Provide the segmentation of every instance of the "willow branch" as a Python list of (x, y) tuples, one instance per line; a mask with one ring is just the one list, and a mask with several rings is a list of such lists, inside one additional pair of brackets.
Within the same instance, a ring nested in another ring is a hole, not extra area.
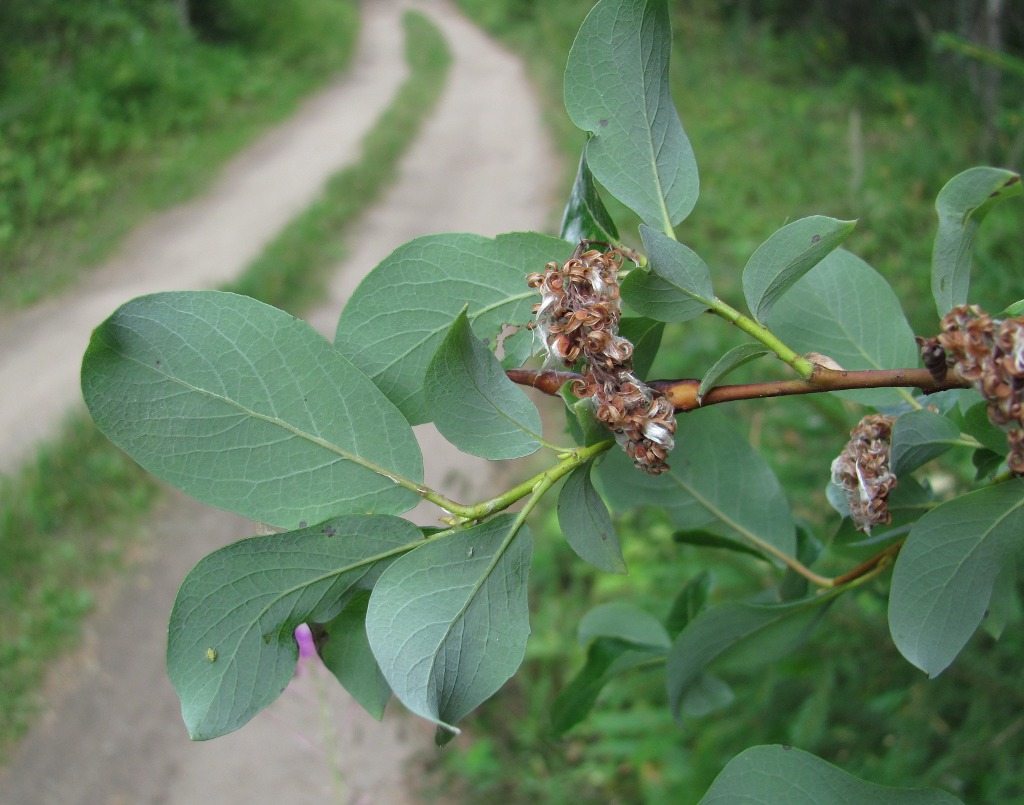
[[(813, 373), (808, 380), (789, 380), (718, 386), (698, 397), (699, 380), (691, 379), (649, 381), (649, 386), (662, 392), (674, 405), (677, 412), (685, 412), (715, 404), (745, 400), (845, 390), (890, 387), (919, 389), (926, 394), (957, 388), (970, 388), (969, 382), (950, 374), (938, 381), (927, 369), (908, 368), (902, 369), (851, 371), (830, 369), (816, 365)], [(515, 369), (506, 371), (507, 376), (517, 384), (529, 386), (549, 395), (556, 395), (564, 383), (581, 378), (578, 373), (566, 371)]]

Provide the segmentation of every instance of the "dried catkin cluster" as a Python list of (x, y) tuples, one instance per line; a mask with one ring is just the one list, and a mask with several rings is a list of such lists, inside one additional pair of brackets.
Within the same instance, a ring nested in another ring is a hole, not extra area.
[(534, 325), (551, 357), (572, 368), (581, 358), (583, 378), (574, 384), (573, 393), (582, 398), (592, 398), (595, 405), (595, 416), (611, 430), (637, 467), (654, 476), (667, 470), (666, 457), (674, 445), (675, 422), (673, 405), (663, 394), (650, 388), (634, 374), (632, 367), (633, 344), (617, 333), (621, 310), (617, 276), (623, 260), (623, 251), (614, 248), (604, 253), (594, 248), (583, 252), (584, 243), (574, 256), (563, 264), (548, 262), (543, 272), (529, 275), (527, 281), (530, 287), (539, 289), (543, 299), (533, 307), (536, 317)]
[(942, 320), (942, 332), (936, 339), (946, 354), (947, 364), (955, 373), (975, 386), (987, 401), (989, 418), (994, 424), (1006, 427), (1009, 446), (1008, 466), (1015, 475), (1024, 475), (1024, 370), (1024, 316), (1004, 320), (994, 319), (977, 306), (963, 306), (954, 307)]
[(852, 519), (856, 527), (865, 533), (870, 533), (873, 526), (892, 522), (887, 503), (888, 495), (897, 484), (897, 479), (890, 469), (890, 443), (893, 417), (876, 414), (864, 417), (851, 432), (849, 442), (831, 465), (832, 483), (842, 488), (846, 495)]

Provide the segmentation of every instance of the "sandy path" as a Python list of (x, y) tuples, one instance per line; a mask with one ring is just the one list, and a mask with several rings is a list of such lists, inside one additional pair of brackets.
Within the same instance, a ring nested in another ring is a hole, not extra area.
[(0, 444), (0, 473), (18, 466), (40, 439), (50, 435), (69, 409), (80, 401), (78, 370), (91, 331), (126, 299), (156, 291), (215, 287), (235, 277), (262, 251), (288, 221), (315, 200), (327, 177), (358, 158), (361, 140), (390, 101), (407, 72), (403, 54), (403, 36), (397, 4), (388, 0), (367, 0), (359, 48), (348, 75), (304, 104), (295, 116), (232, 160), (206, 195), (157, 215), (132, 234), (109, 263), (90, 275), (76, 291), (0, 320), (0, 388), (18, 391), (0, 400), (0, 422), (5, 437)]
[[(447, 36), (455, 57), (449, 86), (435, 115), (403, 162), (400, 181), (365, 219), (349, 260), (339, 268), (330, 299), (308, 318), (323, 332), (331, 334), (343, 301), (361, 276), (394, 248), (416, 235), (445, 231), (496, 232), (547, 228), (557, 166), (520, 64), (453, 11), (444, 0), (367, 0), (363, 45), (351, 75), (307, 104), (294, 119), (234, 161), (208, 196), (158, 217), (130, 239), (122, 253), (70, 301), (53, 302), (0, 324), (0, 384), (25, 390), (10, 408), (0, 408), (0, 432), (21, 437), (0, 451), (0, 468), (11, 465), (40, 435), (47, 434), (77, 398), (77, 369), (90, 330), (128, 297), (158, 288), (212, 287), (239, 271), (286, 220), (309, 201), (326, 177), (348, 159), (337, 141), (347, 138), (352, 148), (401, 80), (400, 8), (415, 7), (427, 12)], [(205, 743), (189, 742), (162, 663), (167, 619), (178, 584), (198, 558), (220, 545), (255, 532), (253, 524), (171, 494), (146, 528), (151, 537), (140, 565), (87, 624), (84, 649), (55, 668), (49, 686), (51, 706), (24, 741), (0, 779), (0, 801), (8, 805), (149, 803), (217, 805), (221, 803), (321, 803), (336, 800), (332, 766), (343, 775), (348, 803), (413, 803), (402, 780), (402, 763), (416, 752), (428, 751), (432, 729), (390, 707), (383, 726), (368, 718), (317, 665), (306, 669), (277, 703), (233, 735)], [(471, 498), (487, 474), (420, 427), (428, 481), (456, 497)], [(288, 196), (287, 204), (269, 204), (267, 196)], [(183, 277), (184, 264), (196, 272)]]

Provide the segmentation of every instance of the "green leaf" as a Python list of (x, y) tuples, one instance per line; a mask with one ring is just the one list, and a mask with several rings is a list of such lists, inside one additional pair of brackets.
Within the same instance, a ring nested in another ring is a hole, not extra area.
[(692, 319), (707, 311), (713, 300), (710, 270), (697, 254), (684, 245), (645, 225), (641, 225), (640, 229), (650, 264), (650, 270), (633, 269), (622, 283), (621, 289), (623, 300), (633, 309), (645, 316), (664, 322), (680, 322)]
[(711, 785), (698, 805), (821, 805), (826, 802), (830, 805), (957, 805), (961, 801), (947, 793), (934, 789), (890, 788), (861, 780), (815, 756), (798, 749), (775, 745), (750, 747), (731, 760)]
[(735, 695), (732, 689), (728, 684), (718, 677), (708, 673), (702, 673), (688, 690), (681, 705), (681, 712), (690, 717), (703, 717), (726, 707), (735, 700)]
[(422, 458), (410, 425), (365, 375), (303, 321), (249, 298), (220, 291), (160, 293), (127, 302), (94, 332), (82, 364), (82, 389), (89, 411), (102, 431), (148, 471), (205, 502), (284, 529), (346, 513), (401, 513), (415, 506), (419, 497), (383, 473), (422, 482)]
[(302, 622), (327, 623), (338, 615), (354, 592), (371, 588), (384, 568), (399, 554), (422, 543), (421, 531), (403, 519), (383, 515), (338, 517), (299, 531), (245, 539), (209, 554), (188, 574), (178, 593), (170, 618), (167, 651), (167, 672), (182, 703), (182, 717), (193, 740), (211, 739), (239, 728), (278, 697), (293, 676), (299, 653), (292, 633)]
[(566, 383), (560, 388), (559, 393), (566, 405), (567, 427), (569, 433), (577, 444), (589, 446), (608, 440), (610, 436), (608, 428), (596, 418), (595, 413), (596, 406), (592, 398), (577, 398), (572, 392), (572, 381)]
[(574, 244), (588, 240), (592, 240), (616, 243), (619, 238), (619, 233), (600, 196), (594, 177), (587, 164), (585, 146), (580, 158), (577, 175), (564, 212), (560, 230), (561, 238)]
[(707, 570), (703, 570), (688, 580), (673, 601), (665, 621), (666, 630), (673, 639), (704, 609), (713, 581), (711, 573)]
[(1001, 312), (997, 317), (1002, 319), (1009, 318), (1015, 318), (1024, 315), (1024, 300), (1018, 300), (1018, 301), (1010, 305)]
[[(542, 269), (549, 260), (565, 261), (574, 248), (562, 240), (533, 233), (515, 233), (491, 239), (469, 234), (444, 234), (418, 238), (399, 247), (362, 280), (342, 312), (335, 339), (336, 346), (375, 383), (414, 425), (430, 419), (422, 393), (425, 371), (457, 315), (468, 304), (467, 315), (475, 334), (486, 343), (495, 344), (505, 325), (522, 325), (532, 320), (532, 305), (541, 297), (526, 285), (525, 275)], [(517, 351), (509, 365), (520, 365), (532, 348), (531, 338), (514, 339), (505, 345)]]
[(445, 438), (462, 451), (491, 460), (511, 459), (531, 454), (540, 447), (542, 425), (539, 411), (523, 391), (507, 377), (496, 357), (473, 333), (464, 308), (456, 318), (426, 370), (423, 392), (427, 413)]
[(933, 677), (949, 666), (974, 632), (984, 616), (998, 573), (1020, 551), (1020, 538), (1024, 530), (1024, 479), (1016, 479), (963, 495), (936, 508), (921, 518), (911, 531), (896, 561), (892, 579), (889, 606), (889, 626), (895, 644), (907, 660)]
[(755, 556), (761, 559), (767, 559), (764, 553), (737, 539), (723, 536), (701, 529), (678, 530), (673, 535), (673, 540), (678, 543), (733, 551)]
[(909, 473), (942, 454), (960, 441), (960, 429), (948, 418), (927, 409), (921, 409), (906, 413), (895, 421), (892, 431), (890, 453), (890, 464), (894, 473), (898, 476)]
[(704, 528), (751, 545), (747, 536), (753, 534), (789, 556), (795, 551), (795, 528), (786, 499), (776, 476), (761, 456), (735, 431), (722, 414), (710, 408), (680, 418), (671, 470), (655, 478), (637, 471), (622, 450), (612, 450), (598, 467), (597, 476), (604, 498), (615, 511), (626, 511), (642, 504), (663, 508), (676, 528), (691, 531)]
[(1017, 589), (1017, 573), (1016, 562), (1012, 559), (999, 570), (993, 585), (993, 591), (983, 620), (982, 626), (987, 634), (997, 641), (1000, 637), (1008, 622), (1020, 620), (1021, 616), (1021, 599)]
[[(965, 432), (972, 436), (988, 449), (1004, 457), (1008, 454), (1009, 449), (1006, 432), (992, 422), (988, 414), (988, 403), (981, 401), (968, 406), (963, 413), (963, 428)], [(975, 392), (963, 402), (966, 404), (968, 400), (977, 398)]]
[(580, 558), (602, 571), (624, 575), (627, 571), (614, 525), (603, 501), (590, 480), (591, 462), (576, 468), (567, 478), (558, 496), (557, 511), (559, 525), (566, 540)]
[(609, 603), (595, 606), (585, 614), (578, 627), (578, 639), (581, 644), (600, 638), (613, 638), (632, 645), (666, 650), (671, 646), (671, 641), (664, 627), (656, 618), (645, 611), (633, 605), (624, 603)]
[[(918, 349), (911, 329), (890, 286), (877, 272), (856, 256), (841, 248), (828, 255), (793, 286), (772, 308), (768, 317), (768, 327), (783, 341), (798, 352), (815, 352), (827, 355), (847, 370), (889, 369), (916, 366), (919, 360)], [(905, 401), (899, 390), (890, 388), (832, 392), (838, 396), (872, 406), (892, 405)]]
[(589, 645), (585, 665), (559, 694), (553, 703), (551, 712), (553, 733), (561, 735), (583, 720), (593, 707), (602, 689), (614, 677), (634, 668), (656, 661), (664, 656), (664, 649), (659, 650), (608, 637), (599, 637)]
[[(791, 567), (787, 567), (778, 585), (777, 594), (780, 601), (785, 602), (801, 599), (807, 596), (809, 587), (809, 582), (807, 578), (796, 571)], [(796, 558), (805, 567), (812, 567), (817, 562), (824, 550), (824, 545), (805, 527), (797, 526), (797, 545)]]
[(975, 468), (975, 482), (990, 478), (994, 475), (1003, 462), (1004, 456), (996, 452), (983, 447), (976, 450), (972, 453), (972, 464)]
[(601, 0), (586, 17), (570, 50), (564, 81), (565, 106), (571, 120), (579, 128), (592, 134), (586, 146), (586, 159), (595, 177), (604, 187), (649, 224), (667, 232), (687, 216), (697, 200), (699, 180), (695, 158), (671, 98), (669, 84), (669, 64), (671, 37), (669, 14), (664, 0)]
[(367, 614), (367, 632), (371, 648), (394, 693), (410, 711), (454, 731), (453, 724), (497, 691), (522, 663), (529, 629), (527, 580), (532, 551), (532, 538), (526, 525), (516, 526), (514, 515), (500, 515), (482, 524), (426, 543), (393, 563), (382, 575), (374, 589)]
[(366, 633), (365, 622), (370, 591), (359, 591), (349, 602), (339, 615), (324, 625), (326, 640), (318, 645), (318, 654), (325, 665), (350, 695), (376, 720), (382, 720), (385, 707), (391, 696), (391, 690), (371, 651)]
[(792, 285), (844, 241), (856, 226), (856, 221), (845, 221), (817, 215), (795, 221), (779, 229), (758, 247), (745, 266), (742, 278), (744, 293), (748, 307), (755, 319), (763, 322), (778, 299), (790, 289)]
[[(890, 493), (887, 499), (887, 505), (893, 520), (887, 525), (873, 529), (871, 535), (867, 537), (855, 527), (850, 517), (849, 507), (842, 489), (830, 483), (826, 490), (829, 500), (844, 519), (833, 537), (833, 545), (838, 546), (846, 544), (853, 547), (878, 545), (908, 533), (912, 524), (918, 520), (935, 506), (935, 496), (929, 487), (925, 487), (912, 476), (906, 475), (899, 479), (899, 483)], [(834, 505), (839, 501), (832, 495), (841, 496), (841, 506)]]
[(750, 342), (741, 344), (731, 349), (715, 362), (702, 379), (698, 388), (698, 399), (717, 385), (722, 378), (737, 368), (755, 359), (771, 352), (768, 348), (759, 343)]
[(666, 671), (666, 679), (672, 712), (678, 717), (686, 694), (712, 664), (730, 663), (742, 667), (769, 662), (791, 651), (805, 639), (824, 612), (822, 606), (837, 594), (829, 593), (786, 604), (759, 604), (732, 602), (705, 609), (679, 633), (668, 655)]
[(670, 645), (669, 636), (660, 622), (644, 610), (629, 604), (611, 603), (594, 607), (582, 618), (578, 628), (578, 637), (581, 644), (589, 644), (585, 665), (557, 697), (552, 708), (552, 724), (557, 735), (563, 733), (584, 719), (592, 708), (601, 690), (614, 677), (628, 670), (663, 659)]
[(968, 301), (971, 267), (971, 253), (975, 234), (985, 216), (997, 202), (1021, 193), (1020, 175), (1005, 170), (987, 167), (975, 167), (962, 172), (949, 181), (938, 194), (935, 205), (938, 218), (938, 227), (933, 249), (932, 274), (932, 289), (938, 312), (941, 317), (954, 307)]
[(630, 316), (621, 318), (619, 325), (619, 334), (627, 339), (635, 346), (632, 360), (634, 372), (639, 378), (646, 378), (650, 371), (660, 346), (665, 326), (664, 322), (644, 317), (634, 317)]

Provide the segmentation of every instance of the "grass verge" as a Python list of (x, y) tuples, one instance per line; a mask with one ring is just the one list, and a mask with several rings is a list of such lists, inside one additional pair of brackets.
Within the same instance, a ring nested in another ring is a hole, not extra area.
[(359, 25), (358, 4), (310, 0), (292, 2), (287, 17), (271, 20), (271, 9), (255, 13), (250, 30), (204, 31), (200, 14), (189, 27), (176, 20), (172, 3), (133, 4), (123, 0), (83, 0), (77, 10), (54, 8), (53, 13), (14, 9), (0, 14), (0, 34), (9, 36), (13, 47), (0, 57), (0, 266), (0, 311), (23, 307), (73, 286), (78, 277), (104, 259), (130, 230), (153, 212), (181, 202), (206, 189), (221, 164), (270, 125), (290, 115), (302, 99), (347, 66), (354, 52)]
[[(39, 451), (36, 460), (11, 477), (0, 477), (0, 760), (28, 726), (39, 705), (38, 688), (52, 659), (76, 644), (81, 620), (90, 610), (99, 584), (124, 565), (143, 530), (136, 528), (159, 495), (159, 484), (105, 439), (85, 415), (70, 421), (61, 434)], [(408, 11), (404, 19), (410, 75), (384, 114), (365, 137), (361, 159), (332, 178), (322, 196), (288, 226), (230, 289), (297, 312), (316, 298), (328, 271), (345, 254), (346, 229), (373, 203), (396, 175), (398, 159), (413, 140), (443, 91), (451, 56), (441, 33), (423, 14)]]

